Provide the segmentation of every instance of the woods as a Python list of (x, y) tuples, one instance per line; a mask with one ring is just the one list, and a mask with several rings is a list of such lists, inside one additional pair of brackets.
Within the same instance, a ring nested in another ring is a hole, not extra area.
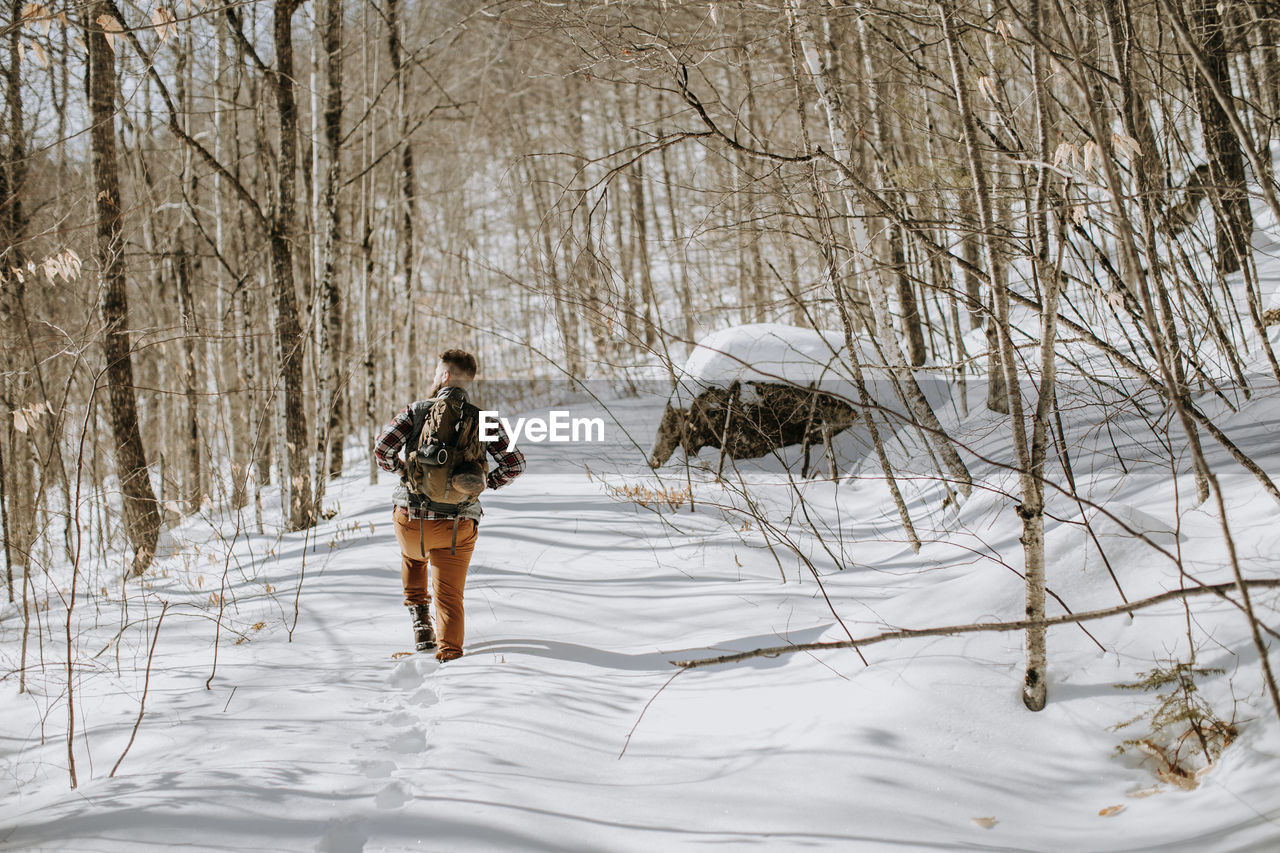
[[(994, 494), (1019, 517), (1018, 564), (1025, 617), (992, 624), (1026, 633), (1022, 701), (1033, 712), (1047, 705), (1048, 627), (1078, 621), (1049, 611), (1055, 579), (1045, 537), (1053, 506), (1097, 509), (1105, 500), (1077, 485), (1071, 459), (1085, 439), (1110, 442), (1118, 470), (1141, 462), (1194, 489), (1194, 505), (1218, 514), (1234, 587), (1200, 582), (1172, 555), (1190, 597), (1208, 589), (1240, 609), (1275, 713), (1280, 703), (1268, 656), (1274, 611), (1254, 609), (1250, 578), (1237, 559), (1216, 457), (1280, 504), (1275, 475), (1240, 439), (1238, 412), (1280, 383), (1275, 304), (1259, 275), (1280, 210), (1273, 157), (1280, 117), (1280, 61), (1274, 3), (1201, 0), (938, 0), (929, 3), (456, 0), (273, 0), (116, 3), (11, 0), (3, 5), (3, 127), (0, 133), (0, 405), (5, 416), (0, 454), (7, 593), (24, 626), (19, 671), (27, 670), (27, 639), (61, 595), (69, 627), (77, 593), (106, 601), (147, 580), (163, 533), (186, 519), (235, 520), (236, 537), (278, 510), (288, 532), (306, 532), (342, 511), (326, 485), (364, 463), (377, 483), (370, 447), (387, 416), (425, 390), (434, 357), (446, 344), (478, 352), (488, 404), (527, 404), (540, 381), (598, 380), (612, 389), (671, 379), (696, 341), (715, 331), (760, 322), (840, 331), (855, 417), (871, 443), (863, 476), (886, 486), (898, 535), (918, 554), (967, 502)], [(844, 543), (796, 519), (823, 544), (833, 572), (855, 563)], [(966, 416), (1004, 437), (997, 453), (954, 428)], [(744, 504), (770, 551), (781, 542)], [(229, 567), (211, 604), (222, 617)], [(853, 635), (809, 648), (857, 648)], [(47, 579), (71, 565), (69, 589)], [(871, 637), (930, 635), (924, 626)]]

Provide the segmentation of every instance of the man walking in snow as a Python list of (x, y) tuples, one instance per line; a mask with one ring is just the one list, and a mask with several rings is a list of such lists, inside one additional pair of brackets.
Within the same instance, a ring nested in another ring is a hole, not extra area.
[[(468, 566), (474, 550), (482, 511), (477, 496), (484, 488), (497, 489), (509, 483), (525, 469), (524, 455), (510, 446), (509, 436), (499, 423), (495, 440), (479, 443), (475, 408), (467, 401), (466, 391), (478, 371), (475, 357), (466, 351), (451, 349), (441, 353), (430, 394), (401, 410), (379, 436), (374, 451), (378, 466), (402, 477), (393, 495), (393, 521), (402, 556), (402, 579), (406, 604), (412, 612), (417, 650), (422, 651), (438, 646), (435, 656), (440, 661), (454, 660), (463, 654), (464, 626), (463, 594)], [(485, 474), (485, 451), (497, 465)], [(436, 617), (434, 627), (429, 614), (434, 599)]]

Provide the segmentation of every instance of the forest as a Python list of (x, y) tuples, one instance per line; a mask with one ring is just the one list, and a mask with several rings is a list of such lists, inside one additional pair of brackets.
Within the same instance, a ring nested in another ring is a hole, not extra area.
[[(0, 684), (9, 695), (33, 694), (41, 745), (61, 738), (61, 767), (43, 766), (48, 789), (79, 785), (77, 752), (95, 723), (74, 702), (99, 675), (146, 709), (152, 664), (183, 599), (214, 670), (238, 616), (229, 602), (264, 586), (279, 628), (292, 643), (310, 557), (267, 580), (268, 559), (328, 539), (336, 554), (364, 523), (351, 489), (390, 488), (371, 450), (390, 417), (423, 392), (442, 348), (476, 352), (485, 406), (514, 413), (576, 400), (628, 436), (585, 469), (599, 499), (666, 516), (644, 536), (671, 537), (690, 511), (715, 513), (761, 575), (817, 585), (827, 632), (797, 640), (757, 625), (758, 643), (677, 642), (679, 674), (805, 653), (870, 655), (887, 644), (994, 631), (1013, 644), (1019, 713), (1054, 707), (1052, 628), (1108, 652), (1111, 642), (1088, 632), (1110, 620), (1148, 625), (1150, 648), (1119, 675), (1152, 692), (1181, 684), (1184, 703), (1138, 745), (1163, 781), (1185, 791), (1252, 721), (1273, 773), (1280, 697), (1270, 655), (1280, 628), (1272, 530), (1280, 503), (1280, 263), (1280, 6), (1271, 0), (935, 0), (931, 2), (826, 0), (4, 0), (0, 125), (0, 486), (7, 604), (0, 612)], [(822, 383), (854, 413), (818, 466), (779, 452), (755, 469), (695, 447), (654, 473), (643, 462), (664, 404), (682, 398), (687, 378)], [(854, 622), (853, 573), (889, 546), (909, 573), (976, 562), (1001, 569), (1009, 604)], [(763, 329), (829, 346), (836, 372), (800, 376), (785, 352), (767, 370), (741, 342)], [(1210, 712), (1190, 696), (1211, 671), (1197, 657), (1230, 646), (1248, 710)], [(841, 516), (841, 489), (874, 489), (874, 522)], [(1067, 528), (1100, 573), (1086, 585), (1065, 570)], [(713, 378), (694, 364), (710, 348), (737, 362)], [(987, 543), (978, 507), (1002, 519), (1000, 546)], [(628, 712), (641, 733), (652, 688)], [(199, 582), (175, 576), (208, 555)], [(147, 737), (141, 708), (126, 747)], [(472, 837), (476, 849), (523, 844)]]

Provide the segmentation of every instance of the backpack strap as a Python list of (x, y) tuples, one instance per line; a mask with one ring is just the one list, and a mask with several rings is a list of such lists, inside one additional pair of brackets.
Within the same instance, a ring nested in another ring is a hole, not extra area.
[(404, 444), (403, 451), (406, 463), (409, 453), (416, 449), (421, 439), (421, 434), (431, 402), (427, 400), (418, 400), (410, 403), (408, 407), (412, 418), (412, 426)]

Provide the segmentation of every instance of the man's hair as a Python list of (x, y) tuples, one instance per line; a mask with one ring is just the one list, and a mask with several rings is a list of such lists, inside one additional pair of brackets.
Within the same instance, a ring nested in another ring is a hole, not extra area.
[(440, 361), (444, 363), (450, 371), (460, 374), (470, 379), (474, 378), (478, 370), (477, 361), (473, 355), (463, 350), (457, 349), (450, 349), (440, 353)]

